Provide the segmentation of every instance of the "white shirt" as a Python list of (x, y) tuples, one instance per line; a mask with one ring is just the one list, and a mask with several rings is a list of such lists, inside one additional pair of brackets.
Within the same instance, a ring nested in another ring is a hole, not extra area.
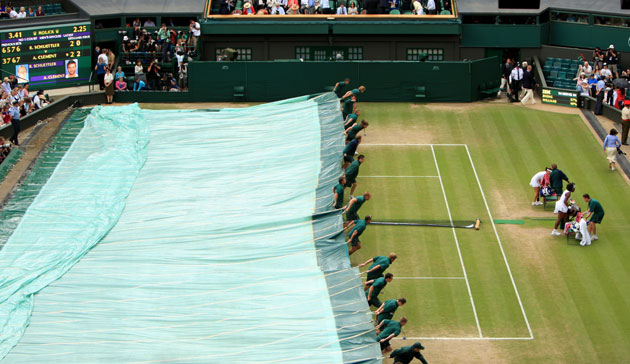
[(584, 67), (582, 69), (585, 74), (585, 75), (590, 76), (590, 75), (592, 72), (592, 66), (590, 65), (586, 66), (582, 66)]
[(193, 36), (198, 37), (200, 36), (200, 25), (198, 22), (194, 22), (194, 23), (190, 28)]
[(185, 55), (176, 54), (176, 58), (178, 63), (178, 67), (180, 67), (185, 56)]
[(329, 0), (322, 0), (321, 3), (321, 7), (325, 9), (331, 8), (330, 7), (330, 5)]
[(108, 59), (106, 54), (101, 53), (98, 57), (98, 63), (106, 63), (106, 64), (108, 63)]
[(13, 19), (16, 19), (18, 16), (18, 14), (13, 8), (9, 14), (9, 17)]
[(25, 18), (26, 18), (27, 15), (26, 12), (21, 12), (17, 14), (16, 18), (20, 19)]
[(347, 15), (347, 9), (344, 5), (343, 7), (340, 6), (337, 10), (337, 15)]
[(152, 20), (148, 20), (144, 22), (144, 27), (155, 27), (155, 23)]
[(513, 81), (522, 80), (523, 76), (523, 71), (521, 67), (517, 68), (515, 67), (512, 71), (510, 75), (509, 81), (511, 82)]
[(141, 64), (140, 66), (136, 65), (134, 68), (135, 74), (139, 74), (143, 73), (143, 67)]
[(285, 15), (285, 12), (283, 8), (281, 7), (273, 7), (272, 10), (271, 14), (273, 15), (274, 14)]
[(608, 69), (602, 69), (601, 71), (601, 75), (604, 77), (608, 77), (612, 75), (612, 72)]
[(428, 0), (427, 5), (427, 9), (430, 10), (435, 10), (436, 8), (435, 1), (433, 0)]

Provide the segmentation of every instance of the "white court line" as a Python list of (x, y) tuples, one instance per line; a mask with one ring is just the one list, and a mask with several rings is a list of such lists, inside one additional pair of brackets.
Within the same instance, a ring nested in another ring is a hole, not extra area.
[[(474, 315), (480, 338), (483, 338), (482, 332), (479, 321), (468, 278), (467, 273), (462, 256), (456, 232), (453, 226), (452, 231), (455, 241), (464, 277), (465, 277), (466, 284)], [(448, 201), (442, 179), (439, 167), (433, 146), (431, 146), (433, 157), (439, 178), (440, 183), (448, 214), (451, 225), (453, 225), (453, 221)]]
[(438, 176), (358, 176), (358, 178), (438, 178)]
[[(466, 341), (492, 341), (513, 340), (533, 340), (533, 337), (482, 337), (484, 338), (476, 337), (406, 337), (406, 340), (437, 340)], [(405, 340), (401, 338), (394, 338), (394, 340)]]
[(493, 217), (490, 211), (488, 203), (484, 192), (479, 179), (476, 169), (469, 150), (467, 144), (465, 147), (475, 176), (491, 223), (506, 266), (508, 271), (511, 282), (518, 300), (519, 305), (530, 335), (530, 339), (533, 339), (534, 337), (533, 333), (521, 300), (519, 292), (516, 285), (504, 250), (494, 222)]
[(421, 280), (463, 280), (466, 278), (464, 277), (400, 277), (396, 276), (393, 278), (398, 279), (402, 279)]

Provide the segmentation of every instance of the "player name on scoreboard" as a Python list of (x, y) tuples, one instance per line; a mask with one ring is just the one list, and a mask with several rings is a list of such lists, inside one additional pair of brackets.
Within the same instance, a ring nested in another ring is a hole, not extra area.
[(1, 67), (4, 71), (18, 75), (19, 83), (30, 83), (31, 85), (46, 84), (50, 86), (72, 83), (80, 83), (88, 80), (91, 70), (91, 32), (89, 23), (76, 23), (74, 24), (66, 24), (18, 29), (0, 33), (2, 60)]
[(565, 91), (557, 90), (553, 89), (543, 88), (542, 93), (542, 102), (547, 104), (551, 104), (565, 106), (574, 107), (578, 107), (578, 91)]

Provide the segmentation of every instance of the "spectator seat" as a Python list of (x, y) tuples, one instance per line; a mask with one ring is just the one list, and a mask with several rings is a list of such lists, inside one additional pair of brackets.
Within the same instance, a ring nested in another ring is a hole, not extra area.
[(399, 15), (401, 14), (399, 10), (395, 9), (393, 10), (392, 10), (388, 13), (391, 15)]

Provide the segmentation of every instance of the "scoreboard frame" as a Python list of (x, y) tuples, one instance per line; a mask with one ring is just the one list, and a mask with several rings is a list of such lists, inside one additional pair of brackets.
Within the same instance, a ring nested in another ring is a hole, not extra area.
[(541, 93), (541, 97), (542, 103), (547, 104), (557, 105), (576, 108), (579, 107), (579, 101), (580, 99), (578, 91), (567, 90), (550, 87), (543, 87)]
[(19, 84), (29, 84), (32, 90), (61, 88), (66, 87), (86, 85), (90, 83), (90, 77), (93, 68), (92, 57), (92, 24), (88, 21), (37, 26), (0, 31), (0, 69), (7, 72), (2, 72), (4, 77), (11, 73), (19, 76)]

